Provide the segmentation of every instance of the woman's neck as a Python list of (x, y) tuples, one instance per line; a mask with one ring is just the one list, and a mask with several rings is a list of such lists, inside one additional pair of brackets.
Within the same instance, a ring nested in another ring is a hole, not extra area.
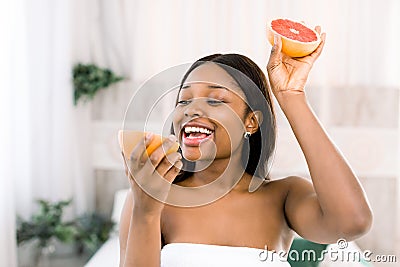
[[(193, 172), (191, 176), (177, 184), (177, 186), (172, 187), (167, 202), (177, 206), (188, 207), (194, 207), (201, 206), (212, 203), (230, 193), (249, 193), (249, 186), (253, 176), (247, 173), (242, 166), (241, 157), (241, 153), (235, 153), (227, 158), (218, 158), (212, 161), (210, 165), (205, 168)], [(205, 165), (205, 162), (198, 162), (196, 164), (196, 168), (199, 168), (199, 165)]]
[(203, 162), (197, 162), (195, 171), (190, 179), (191, 186), (201, 186), (206, 185), (211, 183), (215, 184), (215, 186), (223, 188), (227, 187), (232, 188), (238, 183), (245, 173), (241, 160), (241, 153), (233, 153), (230, 157), (226, 158), (214, 159), (212, 163), (208, 166), (204, 168), (201, 167), (207, 163)]

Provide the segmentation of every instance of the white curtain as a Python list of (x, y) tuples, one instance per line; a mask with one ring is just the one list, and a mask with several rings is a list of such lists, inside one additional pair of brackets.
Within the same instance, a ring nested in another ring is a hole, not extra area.
[(65, 0), (58, 1), (46, 0), (36, 1), (19, 0), (15, 1), (2, 1), (0, 9), (2, 39), (1, 44), (0, 113), (0, 148), (0, 176), (1, 180), (0, 195), (0, 266), (16, 266), (15, 218), (17, 214), (27, 219), (37, 207), (34, 201), (41, 198), (53, 201), (72, 198), (73, 202), (72, 208), (66, 210), (66, 216), (71, 217), (93, 208), (92, 181), (90, 137), (90, 110), (88, 106), (74, 107), (71, 78), (73, 46), (71, 31), (73, 25), (71, 5), (71, 1)]
[[(27, 151), (24, 146), (26, 144), (25, 139), (20, 139), (19, 130), (27, 130), (27, 114), (23, 114), (18, 111), (16, 104), (23, 109), (26, 104), (26, 98), (19, 99), (26, 91), (26, 61), (24, 47), (24, 34), (25, 30), (24, 26), (23, 5), (22, 1), (4, 1), (0, 3), (0, 31), (3, 37), (0, 43), (0, 121), (1, 128), (0, 135), (0, 249), (0, 266), (8, 266), (12, 267), (17, 266), (15, 230), (16, 230), (15, 219), (14, 181), (22, 177), (28, 172), (30, 156), (27, 155)], [(21, 165), (18, 164), (18, 159), (24, 159), (20, 161)]]
[(39, 1), (25, 1), (25, 19), (26, 23), (25, 42), (26, 64), (22, 69), (26, 70), (25, 78), (25, 91), (19, 95), (16, 105), (19, 116), (26, 118), (25, 123), (17, 123), (17, 130), (20, 139), (24, 141), (25, 157), (18, 157), (18, 164), (24, 167), (25, 175), (16, 181), (17, 212), (27, 216), (36, 207), (32, 200), (39, 198), (43, 198), (54, 201), (62, 199), (73, 198), (75, 213), (87, 210), (90, 206), (92, 201), (86, 193), (87, 187), (91, 180), (90, 163), (90, 145), (88, 138), (87, 126), (90, 122), (87, 114), (87, 107), (80, 106), (76, 108), (73, 104), (72, 78), (71, 73), (73, 64), (71, 30), (73, 21), (71, 15), (73, 11), (71, 1), (65, 0), (60, 1), (43, 0)]

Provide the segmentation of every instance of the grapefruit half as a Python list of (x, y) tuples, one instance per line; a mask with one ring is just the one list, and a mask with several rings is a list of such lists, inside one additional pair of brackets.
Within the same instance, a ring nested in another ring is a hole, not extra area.
[(302, 57), (311, 54), (317, 48), (321, 41), (320, 35), (314, 30), (308, 27), (303, 23), (288, 19), (282, 19), (281, 18), (272, 20), (268, 26), (267, 32), (267, 36), (270, 43), (274, 46), (274, 33), (281, 37), (282, 43), (282, 52), (286, 54), (291, 57)]
[[(120, 130), (118, 133), (118, 141), (121, 149), (125, 156), (129, 158), (130, 155), (135, 147), (142, 139), (147, 133), (146, 132), (131, 130)], [(152, 140), (150, 144), (146, 149), (147, 155), (152, 154), (158, 147), (162, 145), (162, 142), (167, 138), (156, 134), (154, 134)], [(177, 151), (180, 145), (176, 142), (169, 150), (165, 152), (167, 155)]]

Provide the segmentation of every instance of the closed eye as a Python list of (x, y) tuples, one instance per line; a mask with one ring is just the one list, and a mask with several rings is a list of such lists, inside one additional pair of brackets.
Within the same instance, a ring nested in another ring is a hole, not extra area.
[(225, 103), (224, 101), (215, 99), (208, 99), (207, 102), (209, 105), (217, 105)]
[[(226, 103), (226, 102), (222, 100), (212, 99), (207, 99), (207, 103), (210, 105), (220, 105), (218, 104)], [(181, 100), (176, 103), (179, 105), (187, 105), (191, 103), (191, 100)]]
[(181, 100), (177, 102), (179, 106), (180, 105), (187, 105), (192, 101), (186, 100)]

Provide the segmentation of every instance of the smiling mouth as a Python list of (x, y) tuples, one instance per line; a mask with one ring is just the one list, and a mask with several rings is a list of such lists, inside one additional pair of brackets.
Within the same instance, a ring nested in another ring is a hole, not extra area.
[(214, 131), (210, 129), (204, 127), (190, 126), (185, 126), (182, 130), (182, 134), (183, 144), (187, 145), (188, 146), (197, 146), (201, 144), (203, 142), (209, 139), (213, 136)]

